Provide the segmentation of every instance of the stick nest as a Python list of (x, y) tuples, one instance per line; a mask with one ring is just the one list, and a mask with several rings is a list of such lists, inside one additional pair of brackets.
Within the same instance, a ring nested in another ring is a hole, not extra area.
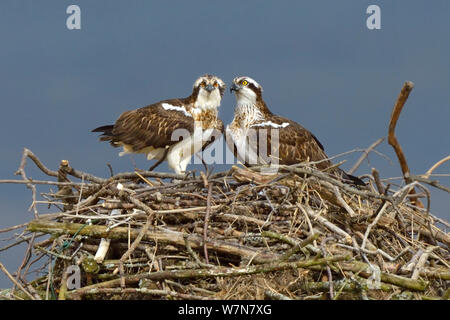
[[(256, 168), (233, 167), (229, 172), (180, 176), (175, 174), (144, 171), (117, 174), (105, 179), (75, 170), (64, 159), (56, 172), (44, 166), (32, 152), (26, 149), (18, 172), (33, 193), (34, 219), (25, 225), (21, 236), (27, 238), (28, 248), (23, 263), (15, 275), (15, 290), (2, 292), (6, 298), (58, 299), (439, 299), (448, 297), (449, 263), (449, 236), (444, 230), (448, 224), (411, 202), (411, 190), (422, 186), (417, 181), (397, 187), (386, 186), (373, 175), (367, 175), (367, 188), (357, 188), (337, 180), (311, 165), (281, 166), (276, 174), (263, 174)], [(53, 177), (51, 181), (30, 180), (25, 173), (25, 161), (30, 157), (46, 175)], [(42, 198), (48, 205), (48, 213), (38, 212), (37, 205)], [(38, 276), (30, 282), (32, 267), (40, 264)], [(46, 188), (46, 192), (37, 192), (36, 187)]]

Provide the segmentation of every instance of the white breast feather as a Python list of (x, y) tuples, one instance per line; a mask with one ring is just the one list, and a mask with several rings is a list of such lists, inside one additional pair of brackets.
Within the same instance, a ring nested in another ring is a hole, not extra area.
[(194, 133), (180, 142), (170, 147), (167, 157), (168, 162), (169, 166), (177, 173), (184, 173), (188, 164), (190, 161), (192, 156), (201, 150), (205, 142), (209, 140), (214, 130), (213, 128), (203, 130), (200, 128), (195, 128)]
[(261, 163), (257, 153), (258, 151), (258, 146), (249, 144), (248, 141), (248, 128), (241, 128), (231, 129), (228, 125), (226, 129), (228, 137), (230, 136), (233, 142), (236, 147), (237, 154), (237, 158), (242, 162), (246, 162), (250, 164), (256, 164)]

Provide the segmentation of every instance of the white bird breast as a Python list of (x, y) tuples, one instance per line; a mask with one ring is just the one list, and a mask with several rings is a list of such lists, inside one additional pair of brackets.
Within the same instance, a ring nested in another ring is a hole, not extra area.
[(236, 148), (237, 154), (237, 158), (242, 162), (246, 162), (250, 164), (259, 164), (261, 159), (259, 159), (258, 152), (258, 146), (256, 145), (249, 144), (249, 128), (242, 128), (230, 129), (227, 125), (226, 131), (227, 135), (231, 138)]
[(185, 138), (180, 142), (174, 145), (170, 148), (168, 153), (167, 158), (169, 165), (175, 172), (180, 173), (184, 172), (193, 155), (200, 151), (205, 143), (205, 142), (209, 140), (214, 130), (215, 129), (211, 128), (204, 130), (199, 127), (194, 128), (194, 133)]

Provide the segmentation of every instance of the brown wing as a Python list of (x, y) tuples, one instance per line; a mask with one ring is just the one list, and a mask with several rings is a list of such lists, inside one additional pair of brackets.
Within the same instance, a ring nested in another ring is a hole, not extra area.
[[(313, 134), (299, 124), (283, 117), (275, 116), (272, 120), (276, 124), (289, 123), (289, 125), (283, 128), (263, 127), (267, 129), (268, 146), (267, 147), (269, 151), (273, 143), (276, 144), (274, 130), (278, 130), (279, 144), (279, 163), (281, 164), (290, 165), (302, 162), (307, 160), (312, 161), (320, 161), (328, 158), (324, 151), (323, 146)], [(327, 160), (316, 165), (320, 169), (324, 169), (331, 166), (331, 162)]]
[[(135, 110), (124, 112), (115, 123), (112, 132), (111, 144), (118, 146), (122, 144), (130, 145), (134, 151), (138, 151), (147, 147), (151, 146), (155, 148), (163, 148), (177, 143), (180, 139), (172, 139), (174, 131), (182, 136), (183, 132), (181, 129), (187, 130), (186, 133), (192, 134), (194, 127), (194, 122), (193, 118), (184, 114), (183, 112), (175, 110), (167, 110), (162, 107), (162, 103), (167, 103), (176, 106), (183, 106), (182, 101), (177, 99), (173, 99), (164, 101)], [(178, 129), (181, 131), (176, 131)]]

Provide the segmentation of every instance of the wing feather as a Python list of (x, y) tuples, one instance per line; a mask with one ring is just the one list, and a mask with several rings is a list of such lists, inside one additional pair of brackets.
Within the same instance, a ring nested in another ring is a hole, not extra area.
[(182, 106), (182, 101), (177, 99), (173, 99), (164, 101), (138, 109), (124, 112), (115, 123), (112, 132), (112, 139), (111, 143), (115, 146), (119, 146), (123, 144), (131, 146), (132, 150), (136, 152), (150, 146), (157, 148), (162, 148), (173, 145), (179, 141), (172, 139), (174, 131), (178, 129), (183, 129), (192, 134), (194, 130), (194, 121), (192, 117), (188, 117), (182, 112), (175, 110), (167, 110), (162, 107), (162, 103), (169, 103), (173, 105)]
[[(276, 142), (272, 140), (277, 136), (272, 130), (278, 130), (278, 156), (280, 164), (290, 165), (302, 162), (307, 160), (312, 161), (320, 161), (328, 158), (324, 151), (323, 145), (319, 141), (312, 133), (297, 123), (288, 119), (276, 115), (272, 120), (276, 124), (289, 123), (289, 125), (278, 128), (274, 128), (270, 126), (261, 127), (268, 130), (267, 134), (268, 142), (267, 150), (271, 150), (273, 142), (275, 147)], [(325, 169), (331, 165), (330, 161), (326, 160), (316, 165), (320, 169)]]

